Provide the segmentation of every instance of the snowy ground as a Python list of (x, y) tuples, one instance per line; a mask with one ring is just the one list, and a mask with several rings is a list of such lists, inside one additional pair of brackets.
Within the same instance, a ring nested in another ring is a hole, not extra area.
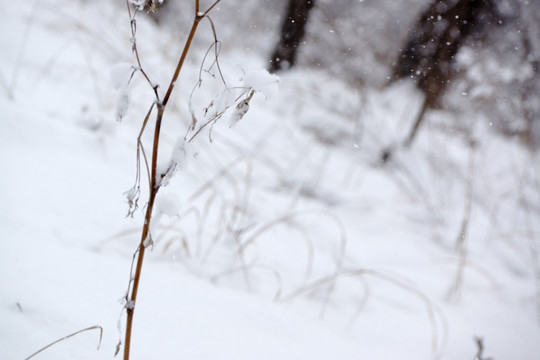
[[(459, 115), (432, 113), (412, 149), (397, 151), (385, 165), (380, 160), (381, 152), (402, 140), (421, 101), (408, 83), (384, 90), (354, 89), (323, 71), (300, 69), (282, 74), (278, 93), (264, 89), (254, 95), (248, 114), (232, 129), (226, 116), (190, 144), (186, 165), (159, 194), (158, 205), (165, 212), (179, 206), (173, 217), (164, 214), (154, 233), (155, 247), (146, 257), (135, 317), (132, 359), (474, 359), (477, 352), (475, 337), (483, 338), (484, 356), (496, 359), (537, 359), (540, 353), (540, 161), (517, 141), (502, 138), (489, 129), (489, 122), (463, 110)], [(114, 120), (120, 91), (112, 86), (120, 64), (132, 64), (128, 14), (123, 6), (105, 1), (1, 1), (0, 67), (0, 167), (2, 171), (0, 226), (0, 346), (3, 359), (23, 359), (52, 341), (89, 326), (100, 325), (104, 331), (100, 350), (97, 329), (80, 334), (35, 355), (41, 359), (111, 359), (119, 338), (118, 321), (124, 321), (121, 300), (127, 287), (131, 259), (139, 241), (143, 215), (141, 208), (130, 219), (124, 193), (135, 183), (135, 141), (144, 115), (153, 98), (146, 82), (137, 74), (130, 89), (130, 108), (121, 123)], [(201, 60), (212, 39), (205, 24), (183, 72), (164, 121), (162, 157), (166, 158), (174, 143), (184, 135), (191, 119), (186, 101), (198, 77)], [(144, 66), (164, 92), (185, 37), (169, 33), (140, 17), (137, 37)], [(236, 43), (224, 45), (220, 59), (223, 72), (230, 85), (238, 84), (245, 73), (265, 67), (265, 53), (243, 49), (239, 38)], [(207, 76), (192, 100), (199, 115), (221, 89), (218, 80)]]

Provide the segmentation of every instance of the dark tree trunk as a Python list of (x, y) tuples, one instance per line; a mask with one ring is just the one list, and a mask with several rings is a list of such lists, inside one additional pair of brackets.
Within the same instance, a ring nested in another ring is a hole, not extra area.
[(492, 0), (435, 0), (421, 16), (414, 28), (410, 30), (410, 34), (406, 44), (399, 57), (393, 72), (393, 80), (405, 77), (410, 77), (415, 81), (417, 86), (425, 95), (424, 104), (406, 141), (406, 146), (412, 142), (427, 109), (438, 107), (440, 99), (454, 74), (453, 64), (454, 58), (462, 44), (472, 36), (479, 36), (486, 26), (490, 25), (495, 17), (495, 6)]
[(305, 34), (305, 29), (309, 16), (310, 11), (314, 5), (315, 0), (289, 0), (287, 9), (281, 29), (281, 35), (280, 40), (271, 56), (269, 70), (271, 72), (287, 69), (295, 65), (298, 48)]

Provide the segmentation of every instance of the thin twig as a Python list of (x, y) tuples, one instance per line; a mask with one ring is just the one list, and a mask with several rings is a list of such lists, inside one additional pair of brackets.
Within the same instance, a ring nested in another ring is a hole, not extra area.
[(128, 13), (130, 18), (131, 40), (132, 44), (132, 50), (135, 55), (136, 61), (137, 61), (138, 69), (142, 74), (146, 80), (153, 90), (157, 100), (159, 101), (158, 86), (152, 82), (147, 74), (144, 70), (141, 63), (137, 47), (136, 38), (136, 22), (135, 17), (137, 10), (132, 14), (130, 5), (128, 0), (126, 0), (126, 4), (128, 9)]

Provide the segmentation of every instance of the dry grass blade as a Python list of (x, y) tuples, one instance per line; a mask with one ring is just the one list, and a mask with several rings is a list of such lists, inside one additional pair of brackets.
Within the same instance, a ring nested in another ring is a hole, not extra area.
[[(529, 243), (529, 249), (534, 279), (535, 297), (535, 303), (537, 319), (537, 323), (540, 324), (540, 253), (538, 248), (537, 239), (534, 229), (535, 229), (533, 216), (525, 198), (524, 197), (525, 190), (522, 188), (519, 193), (520, 195), (520, 204), (524, 214), (524, 219), (526, 228), (525, 233)], [(532, 163), (537, 165), (532, 167), (533, 177), (529, 180), (535, 188), (536, 192), (540, 195), (539, 176), (535, 176), (540, 172), (536, 161), (535, 163), (536, 155), (534, 152), (530, 152), (530, 156), (532, 160)]]
[(469, 143), (468, 176), (466, 186), (466, 191), (465, 208), (459, 233), (457, 237), (455, 246), (460, 256), (460, 260), (455, 280), (448, 294), (448, 298), (458, 302), (459, 299), (464, 279), (464, 274), (468, 256), (467, 241), (469, 227), (472, 208), (473, 187), (474, 183), (475, 155), (475, 142), (471, 139)]
[(243, 157), (239, 157), (232, 161), (225, 166), (216, 174), (210, 179), (202, 185), (201, 185), (197, 191), (196, 191), (190, 196), (189, 201), (192, 202), (194, 201), (208, 190), (211, 189), (214, 184), (221, 178), (229, 174), (231, 169), (242, 162), (247, 160)]
[(272, 273), (276, 281), (276, 289), (274, 293), (273, 300), (277, 302), (280, 298), (283, 290), (283, 281), (280, 273), (272, 267), (264, 264), (257, 264), (251, 263), (244, 265), (229, 269), (221, 273), (215, 275), (211, 277), (211, 282), (218, 282), (219, 279), (228, 275), (231, 275), (239, 272), (252, 271), (256, 269), (266, 270)]
[(7, 81), (4, 76), (1, 70), (0, 71), (0, 83), (4, 89), (9, 100), (12, 101), (13, 99), (13, 94), (10, 87), (8, 86)]
[(97, 349), (99, 350), (99, 348), (101, 344), (103, 332), (103, 328), (99, 325), (95, 325), (75, 332), (59, 339), (49, 344), (35, 352), (26, 358), (25, 360), (28, 360), (32, 358), (36, 355), (42, 352), (52, 346), (58, 343), (84, 332), (96, 329), (99, 329), (100, 332), (98, 345)]
[[(448, 339), (448, 325), (445, 317), (440, 308), (421, 291), (411, 284), (410, 281), (395, 274), (389, 274), (378, 270), (368, 269), (342, 269), (339, 273), (326, 276), (298, 289), (283, 298), (282, 302), (290, 301), (296, 297), (307, 292), (326, 286), (334, 287), (336, 282), (340, 277), (345, 276), (362, 277), (368, 275), (379, 279), (394, 285), (419, 298), (424, 304), (429, 321), (432, 333), (432, 339), (431, 350), (433, 359), (440, 359)], [(437, 322), (438, 318), (442, 328), (442, 333), (439, 337)], [(363, 304), (368, 295), (368, 293), (362, 300)], [(364, 285), (364, 288), (367, 292), (369, 288)]]
[(314, 247), (312, 241), (306, 233), (304, 228), (293, 221), (294, 215), (286, 215), (265, 224), (257, 230), (247, 239), (239, 245), (238, 251), (240, 256), (243, 256), (246, 248), (256, 241), (258, 237), (267, 232), (280, 225), (284, 225), (292, 227), (300, 234), (305, 243), (307, 248), (308, 256), (306, 263), (305, 275), (304, 276), (306, 280), (308, 279), (311, 274), (313, 267)]
[[(306, 264), (305, 277), (304, 281), (308, 281), (313, 267), (314, 247), (310, 238), (305, 233), (304, 228), (293, 221), (296, 218), (309, 215), (322, 215), (334, 222), (338, 228), (339, 234), (339, 245), (334, 274), (330, 277), (336, 280), (342, 270), (343, 262), (345, 255), (347, 243), (347, 238), (345, 228), (339, 219), (331, 213), (321, 210), (304, 210), (278, 218), (265, 224), (256, 230), (243, 242), (239, 248), (239, 254), (243, 254), (246, 248), (256, 242), (259, 237), (273, 228), (281, 224), (292, 226), (298, 230), (302, 234), (307, 247), (308, 257)], [(334, 290), (334, 285), (335, 281), (326, 281), (328, 287), (321, 311), (321, 317), (323, 316), (332, 294)]]
[(267, 223), (260, 228), (244, 241), (242, 245), (241, 250), (245, 250), (245, 248), (249, 246), (263, 233), (267, 231), (271, 228), (277, 224), (282, 223), (289, 223), (292, 219), (304, 216), (313, 215), (321, 215), (325, 216), (335, 222), (338, 228), (340, 235), (340, 246), (338, 258), (340, 262), (345, 254), (346, 246), (346, 234), (343, 225), (337, 217), (325, 211), (321, 210), (304, 210), (294, 213), (285, 215)]
[(19, 49), (17, 55), (17, 59), (15, 63), (15, 67), (13, 71), (11, 81), (8, 88), (6, 85), (6, 90), (9, 98), (11, 101), (14, 97), (14, 95), (17, 85), (19, 74), (24, 57), (31, 29), (33, 25), (37, 11), (39, 6), (39, 2), (37, 0), (33, 5), (30, 17), (27, 23), (23, 34), (23, 38)]

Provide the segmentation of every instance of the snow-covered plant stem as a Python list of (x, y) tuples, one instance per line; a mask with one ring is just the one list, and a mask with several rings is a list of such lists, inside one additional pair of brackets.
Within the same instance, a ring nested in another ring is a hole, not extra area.
[[(125, 308), (127, 313), (124, 349), (124, 360), (129, 360), (132, 330), (135, 307), (138, 292), (146, 246), (146, 242), (150, 235), (150, 227), (155, 200), (161, 186), (161, 174), (157, 174), (157, 165), (160, 135), (162, 121), (164, 113), (173, 90), (190, 48), (193, 39), (199, 24), (217, 4), (220, 0), (215, 1), (206, 11), (200, 12), (199, 0), (195, 0), (195, 12), (192, 26), (166, 93), (162, 101), (155, 87), (156, 100), (150, 109), (143, 123), (141, 134), (144, 130), (154, 106), (157, 108), (153, 140), (152, 147), (152, 155), (150, 167), (149, 192), (141, 238), (136, 254), (135, 268), (127, 295)], [(134, 50), (139, 61), (135, 45)], [(139, 135), (138, 146), (141, 146)]]

